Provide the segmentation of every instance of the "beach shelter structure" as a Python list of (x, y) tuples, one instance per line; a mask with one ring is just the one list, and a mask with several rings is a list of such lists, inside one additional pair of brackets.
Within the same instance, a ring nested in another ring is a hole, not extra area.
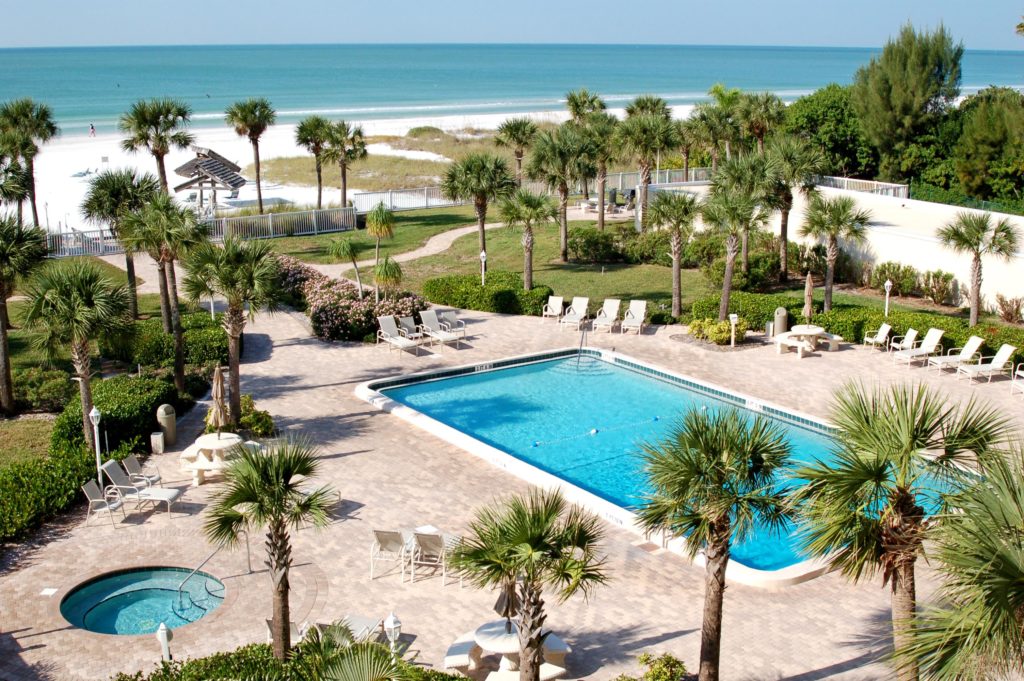
[(192, 146), (196, 156), (173, 171), (181, 177), (188, 178), (186, 182), (174, 187), (175, 193), (190, 189), (198, 189), (198, 205), (202, 209), (204, 200), (204, 192), (208, 190), (212, 193), (212, 205), (216, 205), (217, 190), (236, 191), (246, 184), (245, 178), (240, 175), (240, 167), (212, 150), (207, 148)]

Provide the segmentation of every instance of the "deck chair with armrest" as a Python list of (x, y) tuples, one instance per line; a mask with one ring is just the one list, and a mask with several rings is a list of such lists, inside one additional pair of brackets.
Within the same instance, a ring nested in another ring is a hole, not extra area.
[(610, 334), (617, 322), (621, 303), (620, 299), (606, 299), (603, 303), (602, 307), (597, 313), (592, 322), (592, 327), (595, 332), (601, 329), (606, 329)]
[(929, 357), (941, 353), (941, 339), (944, 333), (942, 329), (931, 328), (919, 345), (912, 348), (900, 350), (892, 353), (894, 365), (901, 362), (906, 362), (908, 367), (912, 366), (915, 362), (920, 360), (926, 363)]
[(448, 330), (445, 327), (438, 318), (435, 310), (424, 310), (419, 313), (422, 321), (421, 329), (431, 340), (445, 344), (455, 343), (457, 347), (461, 347), (461, 339), (459, 335)]
[(377, 342), (383, 341), (388, 345), (389, 349), (409, 350), (413, 350), (418, 357), (419, 351), (420, 343), (416, 340), (410, 338), (401, 330), (392, 315), (378, 317), (378, 322), (379, 328), (377, 334)]
[(641, 334), (645, 321), (647, 301), (643, 300), (631, 300), (628, 308), (624, 315), (620, 325), (620, 333), (625, 333), (628, 331), (635, 331), (639, 335)]
[(567, 326), (575, 327), (576, 331), (580, 329), (587, 318), (587, 310), (589, 303), (589, 298), (585, 297), (574, 297), (572, 303), (559, 320), (560, 328)]
[(977, 379), (986, 378), (989, 383), (994, 376), (1005, 373), (1009, 373), (1012, 369), (1012, 357), (1017, 348), (1007, 344), (1003, 344), (994, 356), (980, 358), (977, 364), (962, 364), (957, 367), (956, 377), (966, 376), (971, 381)]

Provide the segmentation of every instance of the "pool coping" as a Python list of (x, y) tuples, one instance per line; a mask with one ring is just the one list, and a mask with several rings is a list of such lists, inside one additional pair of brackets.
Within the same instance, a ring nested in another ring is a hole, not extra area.
[[(649, 541), (653, 538), (639, 524), (636, 514), (442, 422), (384, 395), (381, 390), (418, 383), (583, 355), (596, 357), (615, 366), (620, 366), (691, 389), (757, 413), (764, 413), (792, 424), (827, 434), (835, 429), (825, 421), (807, 414), (646, 363), (624, 354), (600, 348), (583, 346), (517, 355), (488, 362), (481, 362), (365, 381), (355, 387), (355, 395), (375, 408), (393, 415), (538, 487), (560, 490), (568, 500), (589, 510), (614, 525), (627, 529)], [(758, 570), (730, 560), (726, 575), (728, 581), (758, 588), (782, 588), (811, 580), (830, 570), (828, 562), (815, 557), (777, 570)], [(668, 538), (663, 532), (660, 542), (661, 547), (686, 557), (685, 538)], [(704, 557), (701, 553), (693, 562), (704, 567)]]

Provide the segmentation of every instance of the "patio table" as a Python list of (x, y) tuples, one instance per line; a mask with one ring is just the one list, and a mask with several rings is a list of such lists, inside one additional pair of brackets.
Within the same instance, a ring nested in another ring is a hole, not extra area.
[(501, 654), (499, 669), (506, 671), (514, 671), (519, 669), (519, 655), (520, 647), (517, 627), (514, 622), (509, 624), (505, 619), (483, 624), (474, 631), (474, 641), (486, 652)]

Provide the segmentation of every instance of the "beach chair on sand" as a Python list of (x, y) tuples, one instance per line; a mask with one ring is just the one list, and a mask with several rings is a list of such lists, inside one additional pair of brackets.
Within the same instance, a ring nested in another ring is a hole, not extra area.
[(888, 342), (888, 337), (892, 327), (888, 323), (884, 323), (877, 329), (867, 332), (864, 339), (864, 345), (886, 349)]
[[(1011, 358), (1017, 348), (1007, 344), (1003, 344), (994, 356), (980, 358), (978, 364), (962, 364), (957, 367), (956, 377), (966, 376), (971, 381), (985, 377), (990, 383), (993, 376), (1010, 372), (1012, 368)], [(985, 362), (986, 358), (992, 361)]]
[(560, 328), (564, 326), (574, 326), (576, 330), (580, 329), (587, 318), (587, 310), (589, 303), (589, 298), (585, 297), (574, 297), (572, 303), (559, 320)]
[(979, 350), (984, 341), (981, 337), (975, 336), (971, 336), (965, 344), (964, 348), (954, 348), (948, 351), (946, 355), (933, 356), (928, 358), (928, 366), (933, 366), (940, 370), (947, 368), (954, 369), (963, 364), (969, 363), (980, 355)]
[(551, 317), (557, 319), (562, 316), (564, 305), (563, 296), (549, 296), (548, 302), (544, 306), (542, 312), (542, 318)]
[(944, 332), (942, 329), (930, 328), (923, 341), (915, 347), (901, 350), (892, 353), (894, 365), (901, 362), (906, 362), (909, 368), (915, 361), (922, 360), (927, 363), (928, 358), (941, 352), (941, 346), (940, 342)]
[(411, 339), (399, 328), (394, 317), (390, 316), (382, 316), (378, 318), (379, 329), (377, 333), (377, 338), (378, 342), (383, 341), (388, 344), (389, 350), (396, 348), (400, 350), (414, 350), (418, 357), (420, 344), (418, 340)]
[(606, 299), (592, 322), (592, 327), (595, 332), (601, 329), (605, 329), (610, 333), (618, 320), (619, 311), (621, 303), (620, 299)]
[(634, 330), (639, 335), (641, 334), (645, 319), (647, 302), (644, 300), (631, 300), (628, 308), (623, 317), (620, 327), (620, 333), (625, 333), (629, 330)]
[(461, 346), (461, 340), (459, 335), (448, 330), (441, 322), (438, 318), (435, 310), (424, 310), (419, 313), (422, 321), (421, 329), (432, 340), (445, 344), (454, 343), (459, 347)]

